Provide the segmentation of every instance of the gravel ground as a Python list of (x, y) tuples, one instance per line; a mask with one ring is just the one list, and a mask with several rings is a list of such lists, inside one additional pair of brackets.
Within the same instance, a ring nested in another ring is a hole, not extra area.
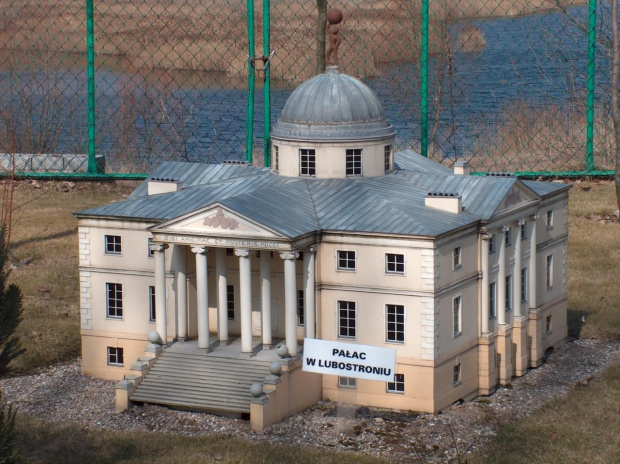
[(247, 421), (220, 417), (208, 414), (177, 411), (153, 405), (136, 406), (123, 414), (115, 413), (114, 382), (91, 379), (80, 375), (79, 361), (51, 367), (33, 375), (5, 379), (0, 381), (4, 399), (19, 406), (20, 414), (33, 416), (49, 422), (79, 424), (90, 429), (142, 430), (196, 436), (217, 433), (223, 433), (245, 438), (252, 442), (300, 445), (386, 457), (395, 462), (412, 462), (417, 454), (426, 462), (443, 462), (455, 456), (455, 441), (461, 452), (481, 446), (501, 425), (529, 414), (551, 399), (564, 395), (580, 383), (587, 383), (620, 355), (620, 343), (580, 340), (568, 343), (555, 351), (544, 365), (513, 381), (509, 388), (500, 388), (492, 395), (454, 406), (447, 412), (435, 415), (352, 406), (322, 401), (312, 408), (267, 429), (263, 434), (252, 433)]

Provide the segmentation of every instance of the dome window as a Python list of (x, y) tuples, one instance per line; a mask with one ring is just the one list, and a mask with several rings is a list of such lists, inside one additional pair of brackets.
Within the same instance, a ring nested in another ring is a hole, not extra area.
[(278, 171), (279, 173), (279, 148), (276, 144), (273, 147), (273, 171), (277, 173)]
[(315, 149), (299, 149), (300, 157), (300, 176), (316, 176)]
[(346, 149), (346, 173), (347, 177), (352, 176), (358, 176), (362, 175), (362, 149)]
[(392, 146), (387, 144), (384, 148), (384, 164), (385, 172), (388, 172), (392, 170)]

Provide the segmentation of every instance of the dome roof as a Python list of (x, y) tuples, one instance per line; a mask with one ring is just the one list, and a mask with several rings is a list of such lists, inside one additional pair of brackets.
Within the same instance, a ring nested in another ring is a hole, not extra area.
[(347, 141), (381, 139), (395, 135), (393, 127), (386, 119), (382, 104), (375, 92), (362, 82), (350, 76), (338, 72), (337, 65), (327, 68), (326, 73), (314, 77), (300, 85), (289, 97), (284, 107), (281, 117), (275, 124), (271, 135), (276, 138), (291, 140), (324, 141)]

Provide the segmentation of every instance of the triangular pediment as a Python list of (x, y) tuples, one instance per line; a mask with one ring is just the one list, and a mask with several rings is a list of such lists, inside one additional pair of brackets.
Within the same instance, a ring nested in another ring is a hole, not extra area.
[(493, 216), (497, 215), (521, 208), (541, 199), (536, 193), (522, 183), (521, 181), (517, 180), (503, 198), (494, 212)]
[(263, 225), (251, 220), (220, 204), (217, 203), (150, 228), (153, 233), (186, 234), (212, 236), (280, 239), (284, 237), (271, 229)]

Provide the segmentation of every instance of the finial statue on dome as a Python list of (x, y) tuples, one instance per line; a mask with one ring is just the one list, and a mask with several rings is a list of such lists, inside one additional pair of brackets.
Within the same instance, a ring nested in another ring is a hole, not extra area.
[(343, 15), (339, 9), (330, 9), (327, 13), (327, 31), (329, 35), (329, 46), (326, 52), (326, 64), (329, 66), (338, 66), (338, 48), (342, 41), (339, 35), (339, 29), (338, 24), (342, 23)]

